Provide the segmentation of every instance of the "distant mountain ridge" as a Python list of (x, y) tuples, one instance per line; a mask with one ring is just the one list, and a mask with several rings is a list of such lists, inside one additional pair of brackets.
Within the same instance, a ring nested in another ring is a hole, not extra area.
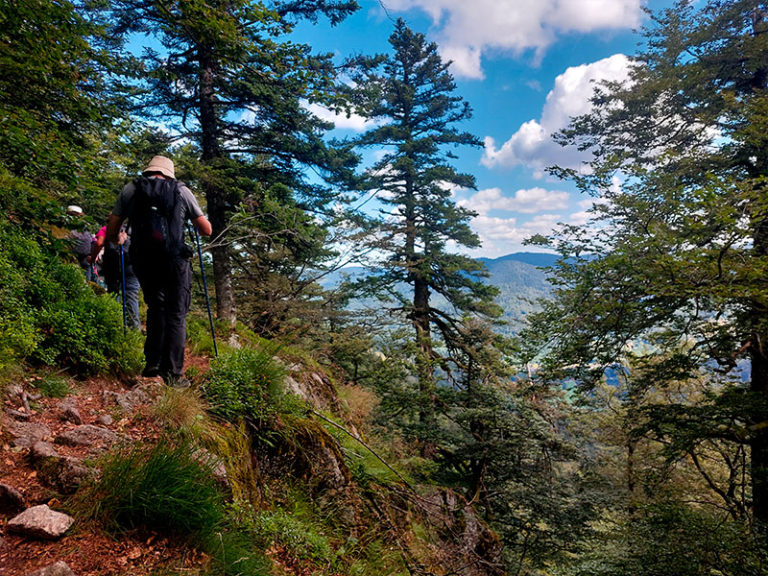
[[(551, 295), (551, 287), (547, 280), (546, 272), (541, 268), (554, 265), (559, 255), (546, 253), (523, 252), (510, 254), (496, 258), (478, 258), (486, 267), (489, 273), (488, 283), (500, 289), (497, 302), (504, 310), (502, 318), (507, 324), (498, 328), (499, 332), (509, 334), (518, 331), (523, 325), (527, 315), (539, 309), (538, 301)], [(345, 278), (353, 279), (364, 274), (365, 269), (361, 267), (350, 267), (338, 271), (323, 278), (322, 285), (328, 287), (339, 284)]]
[(506, 322), (505, 326), (500, 327), (499, 331), (505, 333), (514, 333), (523, 327), (526, 316), (540, 309), (539, 300), (551, 297), (551, 286), (547, 280), (547, 273), (541, 268), (553, 265), (559, 256), (555, 254), (526, 252), (509, 254), (495, 259), (479, 258), (485, 264), (489, 274), (488, 283), (497, 287), (500, 291), (496, 301), (503, 309), (502, 319)]

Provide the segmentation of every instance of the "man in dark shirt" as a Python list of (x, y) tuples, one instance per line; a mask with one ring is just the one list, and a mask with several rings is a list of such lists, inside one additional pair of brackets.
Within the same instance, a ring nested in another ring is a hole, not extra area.
[[(139, 280), (147, 307), (146, 338), (144, 349), (146, 365), (142, 375), (147, 377), (162, 376), (166, 384), (179, 387), (189, 386), (189, 382), (183, 377), (184, 351), (186, 340), (186, 316), (189, 310), (191, 286), (191, 249), (166, 257), (140, 252), (131, 254), (134, 271)], [(210, 223), (204, 215), (192, 193), (186, 185), (175, 180), (174, 162), (163, 156), (155, 156), (143, 172), (144, 177), (150, 179), (166, 179), (175, 185), (175, 206), (180, 210), (181, 220), (173, 225), (180, 226), (187, 220), (191, 221), (200, 234), (210, 235), (212, 230)], [(139, 180), (127, 184), (122, 190), (108, 219), (106, 236), (108, 241), (117, 242), (120, 228), (124, 219), (138, 218), (136, 202)], [(176, 234), (183, 237), (183, 231), (175, 230)]]

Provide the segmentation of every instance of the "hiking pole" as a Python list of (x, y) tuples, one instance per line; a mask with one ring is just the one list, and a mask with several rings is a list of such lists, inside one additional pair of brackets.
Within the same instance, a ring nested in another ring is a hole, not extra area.
[(123, 245), (119, 243), (120, 261), (120, 265), (122, 285), (122, 302), (123, 320), (124, 336), (127, 332), (127, 323), (126, 300), (126, 290), (125, 269), (124, 254)]
[(213, 344), (215, 356), (218, 357), (217, 345), (210, 303), (207, 286), (200, 240), (197, 229), (193, 226), (200, 264), (205, 298)]

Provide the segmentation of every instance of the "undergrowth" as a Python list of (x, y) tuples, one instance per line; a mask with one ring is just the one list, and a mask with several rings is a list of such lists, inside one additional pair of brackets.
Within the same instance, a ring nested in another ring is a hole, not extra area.
[(33, 238), (11, 228), (0, 227), (0, 369), (12, 364), (27, 362), (46, 366), (71, 368), (75, 373), (86, 374), (113, 372), (135, 374), (141, 367), (141, 335), (136, 331), (123, 332), (122, 313), (119, 304), (107, 294), (97, 294), (86, 282), (83, 273), (77, 266), (63, 262), (53, 243), (43, 235)]
[(140, 445), (116, 449), (105, 456), (100, 466), (102, 473), (98, 481), (78, 493), (76, 505), (85, 517), (96, 519), (115, 529), (128, 529), (142, 526), (152, 529), (166, 529), (186, 535), (206, 534), (214, 531), (223, 521), (223, 497), (215, 483), (210, 467), (206, 462), (194, 457), (195, 448), (186, 442), (161, 440), (157, 445), (150, 447)]
[(280, 406), (284, 398), (282, 386), (285, 370), (275, 361), (271, 350), (260, 348), (258, 349), (243, 349), (224, 354), (213, 360), (209, 372), (203, 380), (202, 389), (213, 414), (230, 421), (235, 421), (240, 418), (245, 418), (252, 422), (268, 420), (280, 411)]

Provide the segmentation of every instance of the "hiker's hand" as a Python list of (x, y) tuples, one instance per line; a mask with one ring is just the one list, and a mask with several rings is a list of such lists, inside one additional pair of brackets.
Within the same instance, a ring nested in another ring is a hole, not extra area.
[(122, 229), (119, 233), (118, 238), (118, 243), (119, 245), (123, 245), (126, 241), (128, 237), (127, 232), (123, 230)]

